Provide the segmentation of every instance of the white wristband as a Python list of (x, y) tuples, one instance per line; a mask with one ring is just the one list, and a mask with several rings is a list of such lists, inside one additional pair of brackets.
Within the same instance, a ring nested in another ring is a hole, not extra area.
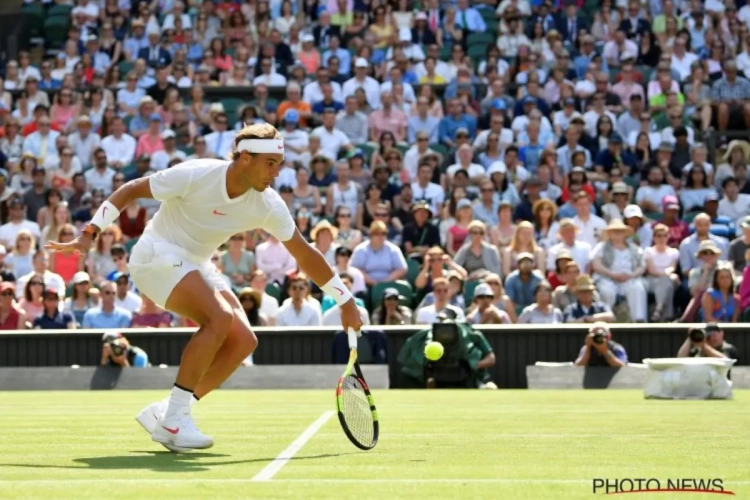
[(91, 223), (99, 228), (99, 230), (103, 230), (114, 222), (119, 216), (120, 212), (113, 204), (106, 200), (101, 205), (92, 219)]
[(342, 281), (338, 275), (335, 273), (331, 280), (321, 287), (324, 293), (332, 297), (339, 306), (347, 302), (354, 297)]

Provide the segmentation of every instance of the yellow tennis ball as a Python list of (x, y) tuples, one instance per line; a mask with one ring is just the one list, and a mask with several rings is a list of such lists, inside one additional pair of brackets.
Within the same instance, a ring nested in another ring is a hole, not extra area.
[(441, 343), (433, 341), (427, 343), (425, 347), (424, 352), (426, 358), (431, 361), (435, 361), (439, 360), (442, 356), (444, 352), (444, 348)]

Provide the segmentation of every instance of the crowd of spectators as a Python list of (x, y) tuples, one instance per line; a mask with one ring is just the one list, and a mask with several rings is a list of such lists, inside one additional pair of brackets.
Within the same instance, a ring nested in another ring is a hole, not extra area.
[[(721, 1), (551, 0), (416, 1), (318, 0), (26, 0), (28, 10), (42, 5), (45, 14), (64, 12), (68, 36), (59, 47), (36, 47), (4, 62), (0, 84), (0, 261), (2, 269), (0, 328), (92, 326), (160, 326), (185, 324), (134, 291), (127, 272), (128, 253), (159, 206), (150, 199), (126, 208), (117, 226), (106, 228), (89, 255), (49, 255), (40, 249), (46, 240), (74, 238), (105, 197), (123, 183), (193, 158), (225, 158), (244, 123), (271, 122), (285, 137), (285, 164), (275, 185), (302, 231), (351, 287), (373, 324), (432, 323), (445, 308), (474, 323), (531, 323), (692, 320), (737, 322), (750, 301), (750, 281), (744, 279), (750, 235), (749, 143), (736, 132), (750, 127), (750, 6)], [(281, 243), (259, 230), (234, 236), (212, 259), (238, 294), (253, 324), (282, 326), (337, 324), (337, 307), (302, 275)]]

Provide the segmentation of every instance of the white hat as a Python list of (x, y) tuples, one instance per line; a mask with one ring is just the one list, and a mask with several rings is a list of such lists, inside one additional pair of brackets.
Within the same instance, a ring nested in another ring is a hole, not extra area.
[(487, 296), (494, 297), (494, 293), (490, 285), (486, 283), (482, 283), (477, 285), (474, 291), (474, 297)]
[(627, 218), (636, 217), (643, 219), (643, 214), (641, 208), (637, 205), (632, 204), (627, 206), (626, 206), (623, 212), (623, 216), (627, 219)]
[(75, 273), (72, 280), (73, 284), (77, 284), (91, 281), (90, 277), (88, 273), (83, 271), (80, 271)]
[(499, 173), (506, 174), (507, 172), (507, 168), (503, 161), (497, 161), (493, 163), (492, 163), (489, 168), (487, 172), (488, 177), (495, 173)]
[(211, 104), (209, 108), (209, 112), (221, 113), (225, 113), (225, 108), (221, 102), (216, 102), (212, 104)]
[(426, 13), (422, 11), (416, 14), (418, 15), (415, 16), (415, 20), (428, 20), (428, 17)]
[(5, 255), (7, 254), (7, 250), (6, 250), (5, 246), (1, 245), (0, 246), (0, 255)]
[(411, 32), (409, 28), (400, 28), (399, 31), (399, 41), (404, 42), (408, 41), (409, 42), (413, 41), (412, 40), (412, 36)]
[(306, 33), (302, 35), (301, 34), (300, 40), (302, 43), (309, 42), (314, 42), (314, 37), (312, 34)]
[(168, 139), (172, 139), (176, 138), (176, 135), (174, 131), (170, 129), (165, 129), (161, 134), (161, 138), (164, 140)]
[(367, 59), (361, 57), (356, 59), (355, 64), (355, 68), (368, 68), (369, 66)]

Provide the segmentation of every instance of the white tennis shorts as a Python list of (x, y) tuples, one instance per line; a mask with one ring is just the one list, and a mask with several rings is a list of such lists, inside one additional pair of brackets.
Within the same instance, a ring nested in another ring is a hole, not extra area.
[(158, 305), (164, 308), (170, 295), (179, 282), (190, 272), (198, 270), (210, 288), (220, 291), (231, 290), (228, 285), (212, 262), (206, 261), (198, 264), (189, 258), (187, 253), (179, 247), (171, 243), (156, 240), (151, 237), (142, 237), (133, 248), (129, 263), (129, 269), (133, 282), (140, 293), (144, 294)]

